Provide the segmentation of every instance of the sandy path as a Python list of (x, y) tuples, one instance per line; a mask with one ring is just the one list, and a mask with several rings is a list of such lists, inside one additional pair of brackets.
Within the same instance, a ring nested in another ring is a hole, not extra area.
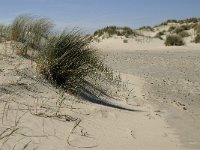
[(200, 51), (181, 50), (161, 51), (144, 51), (117, 51), (105, 52), (107, 55), (106, 60), (109, 65), (113, 68), (118, 71), (136, 76), (145, 80), (144, 89), (144, 99), (151, 103), (154, 106), (161, 111), (160, 115), (165, 118), (167, 123), (176, 130), (175, 132), (183, 144), (185, 148), (190, 149), (200, 149), (200, 129), (199, 131), (200, 123), (200, 67)]

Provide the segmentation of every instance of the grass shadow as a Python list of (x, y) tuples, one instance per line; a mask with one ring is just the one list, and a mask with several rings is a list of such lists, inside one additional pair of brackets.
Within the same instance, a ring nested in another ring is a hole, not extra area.
[[(88, 84), (84, 87), (82, 87), (79, 93), (79, 97), (83, 100), (96, 104), (105, 106), (118, 109), (128, 111), (141, 112), (141, 110), (134, 109), (123, 106), (120, 106), (120, 104), (115, 104), (115, 102), (109, 100), (109, 99), (113, 99), (114, 101), (114, 98), (109, 95), (104, 91), (99, 88), (88, 82), (85, 82)], [(95, 91), (101, 94), (98, 94), (102, 96), (99, 96), (96, 94), (90, 91)]]

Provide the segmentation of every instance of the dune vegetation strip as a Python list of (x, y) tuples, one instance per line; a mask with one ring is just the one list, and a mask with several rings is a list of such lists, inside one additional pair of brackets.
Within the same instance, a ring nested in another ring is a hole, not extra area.
[(134, 40), (141, 43), (141, 42), (146, 43), (153, 40), (156, 40), (163, 44), (163, 46), (181, 46), (200, 43), (200, 39), (199, 28), (200, 19), (198, 18), (188, 18), (190, 19), (180, 20), (167, 20), (167, 21), (155, 26), (144, 26), (137, 29), (133, 29), (129, 27), (109, 26), (99, 29), (95, 31), (92, 37), (93, 41), (100, 43), (113, 39), (120, 39), (124, 43), (123, 47), (126, 47), (126, 45), (129, 45), (129, 41)]
[[(76, 94), (85, 86), (87, 79), (95, 79), (95, 81), (100, 80), (108, 82), (113, 83), (118, 80), (114, 77), (113, 71), (105, 65), (103, 63), (96, 50), (90, 46), (90, 37), (83, 34), (77, 30), (68, 31), (64, 31), (60, 33), (56, 33), (54, 29), (54, 25), (49, 19), (43, 18), (38, 18), (27, 15), (23, 15), (18, 17), (8, 26), (1, 26), (0, 28), (2, 41), (11, 41), (11, 45), (18, 55), (28, 57), (33, 57), (33, 55), (28, 55), (28, 51), (35, 52), (34, 60), (36, 61), (37, 65), (37, 72), (40, 74), (51, 83), (57, 87), (60, 87), (66, 90)], [(103, 90), (103, 86), (101, 89)]]

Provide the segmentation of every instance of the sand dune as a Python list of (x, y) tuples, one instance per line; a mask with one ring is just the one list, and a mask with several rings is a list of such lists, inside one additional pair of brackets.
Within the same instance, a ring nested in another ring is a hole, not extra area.
[[(164, 45), (164, 40), (161, 40), (156, 38), (152, 38), (141, 36), (140, 38), (140, 36), (132, 38), (119, 37), (115, 36), (114, 37), (106, 39), (104, 39), (99, 42), (94, 42), (93, 45), (97, 47), (101, 51), (128, 51), (147, 50), (154, 50), (152, 51), (159, 50), (163, 51), (178, 50), (200, 50), (200, 45), (191, 42), (191, 38), (187, 38), (185, 39), (186, 45), (184, 46), (170, 46), (168, 47)], [(124, 43), (123, 41), (125, 38), (128, 42), (129, 43)]]
[(73, 96), (64, 92), (60, 89), (57, 89), (45, 81), (40, 79), (36, 71), (36, 63), (30, 59), (17, 56), (8, 43), (0, 44), (0, 116), (1, 120), (0, 125), (0, 149), (4, 150), (39, 149), (37, 150), (56, 149), (88, 149), (103, 150), (107, 149), (112, 150), (120, 149), (131, 150), (173, 150), (200, 149), (200, 134), (199, 129), (200, 105), (199, 100), (200, 82), (199, 78), (200, 74), (200, 44), (191, 43), (193, 37), (184, 38), (186, 46), (175, 46), (165, 47), (164, 41), (154, 37), (159, 31), (168, 30), (170, 26), (160, 26), (155, 28), (155, 31), (141, 31), (140, 35), (127, 38), (123, 36), (115, 36), (108, 38), (101, 37), (90, 45), (99, 50), (99, 53), (105, 56), (105, 63), (115, 71), (120, 72), (123, 83), (123, 88), (119, 89), (111, 89), (110, 95), (98, 97), (90, 94), (90, 91), (85, 90), (78, 96)]

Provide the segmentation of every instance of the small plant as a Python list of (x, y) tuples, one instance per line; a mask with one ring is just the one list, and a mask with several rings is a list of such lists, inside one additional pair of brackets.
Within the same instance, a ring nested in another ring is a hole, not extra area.
[(170, 23), (177, 23), (178, 21), (174, 19), (170, 19), (172, 20), (168, 20), (165, 22)]
[(185, 31), (181, 31), (183, 32), (178, 33), (179, 36), (183, 38), (188, 37), (191, 35), (187, 32)]
[(166, 37), (165, 44), (167, 46), (181, 46), (185, 44), (182, 38), (183, 37), (181, 37), (178, 35), (169, 35)]
[(158, 32), (155, 36), (155, 38), (159, 38), (159, 39), (163, 40), (162, 35), (164, 35), (164, 31), (162, 31)]
[(130, 35), (136, 36), (136, 32), (131, 29), (132, 28), (127, 27), (123, 27), (122, 30), (122, 35), (124, 35), (126, 37), (132, 36)]
[(184, 28), (182, 27), (176, 27), (174, 31), (173, 32), (177, 34), (178, 34), (184, 31)]
[(9, 27), (5, 25), (1, 24), (0, 25), (0, 43), (4, 41), (4, 40), (8, 40)]
[(195, 36), (196, 34), (194, 41), (196, 43), (200, 43), (200, 25), (196, 25), (198, 26), (195, 26), (194, 30), (195, 32)]
[(191, 25), (183, 25), (180, 27), (184, 30), (190, 30), (191, 29)]
[(194, 40), (195, 43), (200, 43), (200, 34), (197, 34)]
[(168, 32), (171, 32), (177, 28), (174, 26), (170, 26), (170, 29), (169, 27)]
[(166, 22), (164, 22), (159, 25), (157, 26), (165, 26), (169, 23)]
[(124, 38), (123, 43), (128, 43), (128, 41), (129, 40), (125, 39)]
[(140, 30), (153, 31), (155, 30), (150, 26), (144, 26), (138, 29)]
[(198, 34), (200, 34), (200, 25), (196, 25), (194, 28), (196, 36)]

